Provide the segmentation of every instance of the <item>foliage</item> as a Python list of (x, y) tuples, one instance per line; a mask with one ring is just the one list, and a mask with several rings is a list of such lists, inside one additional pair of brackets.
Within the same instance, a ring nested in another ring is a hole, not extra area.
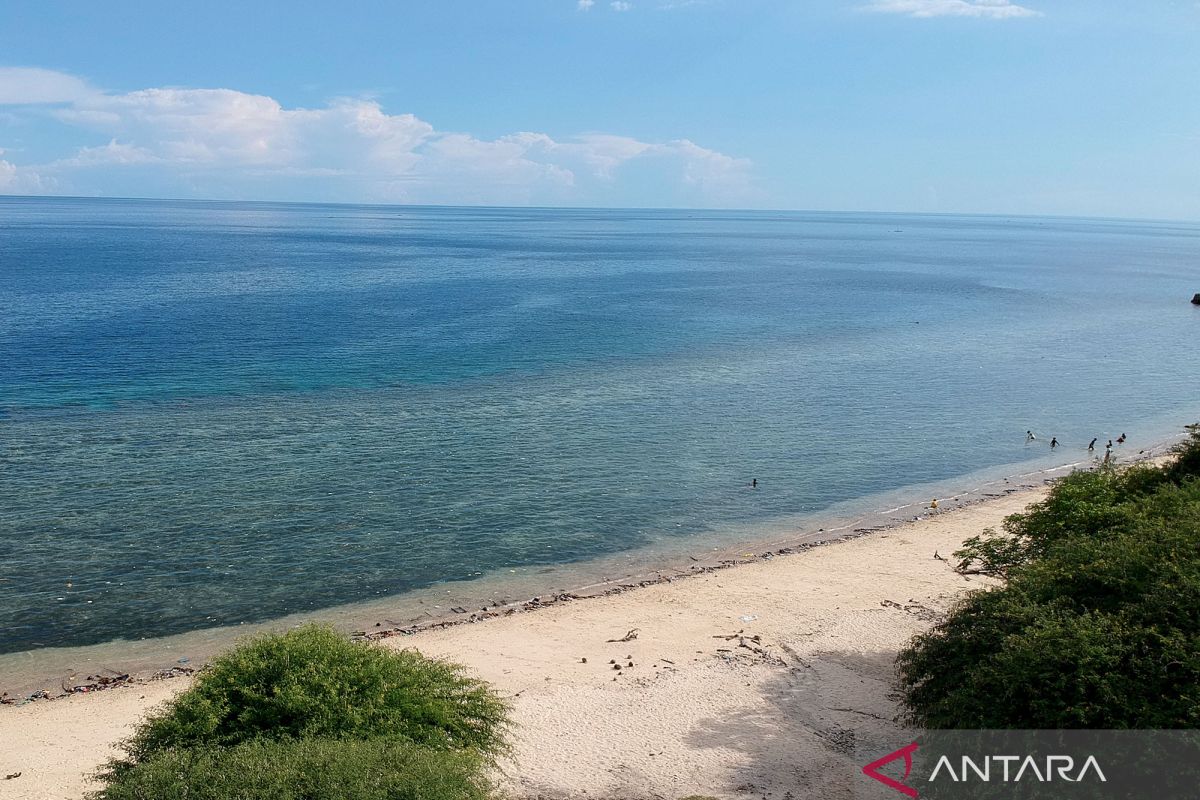
[(125, 749), (134, 763), (166, 749), (203, 745), (234, 745), (257, 738), (352, 737), (356, 738), (399, 737), (434, 749), (471, 748), (488, 754), (500, 752), (508, 707), (486, 684), (465, 675), (460, 667), (424, 657), (412, 651), (392, 651), (371, 645), (351, 642), (328, 627), (308, 626), (280, 635), (266, 635), (249, 641), (214, 660), (196, 679), (194, 685), (141, 725)]
[(397, 800), (487, 800), (491, 788), (483, 776), (481, 756), (469, 751), (435, 751), (395, 739), (366, 740), (318, 738), (303, 740), (254, 740), (231, 747), (182, 748), (163, 751), (110, 779), (106, 787), (92, 795), (92, 800), (161, 800), (168, 797), (184, 800)]
[(957, 555), (960, 569), (1004, 578), (1014, 569), (1044, 556), (1058, 541), (1081, 535), (1103, 538), (1127, 532), (1135, 525), (1139, 512), (1138, 502), (1169, 482), (1163, 469), (1139, 465), (1122, 469), (1103, 467), (1095, 471), (1077, 471), (1060, 480), (1046, 500), (1032, 505), (1023, 513), (1012, 515), (1004, 521), (1004, 535), (988, 529), (982, 536), (969, 538)]
[(1005, 521), (1006, 536), (992, 533), (970, 541), (958, 555), (966, 567), (1007, 578), (1007, 585), (971, 594), (939, 626), (916, 638), (897, 660), (901, 686), (911, 721), (928, 728), (1192, 728), (1200, 726), (1200, 479), (1200, 438), (1195, 431), (1172, 464), (1076, 473), (1057, 483), (1046, 500)]

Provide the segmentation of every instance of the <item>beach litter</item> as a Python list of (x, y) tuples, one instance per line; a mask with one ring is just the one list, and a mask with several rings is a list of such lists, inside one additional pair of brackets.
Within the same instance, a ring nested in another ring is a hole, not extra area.
[(755, 615), (744, 615), (738, 618), (741, 622), (746, 623), (754, 621), (759, 618)]
[(197, 671), (191, 667), (176, 666), (159, 670), (150, 676), (149, 680), (153, 681), (170, 679), (178, 677), (185, 677), (193, 674)]
[(110, 688), (128, 683), (131, 679), (130, 673), (120, 673), (113, 671), (111, 675), (96, 674), (87, 676), (84, 683), (74, 684), (75, 676), (73, 670), (70, 675), (64, 678), (60, 683), (62, 690), (65, 694), (77, 694), (88, 693)]

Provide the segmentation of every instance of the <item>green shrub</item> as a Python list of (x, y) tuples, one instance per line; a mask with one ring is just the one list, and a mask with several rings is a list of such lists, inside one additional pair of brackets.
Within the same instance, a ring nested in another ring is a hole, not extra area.
[(959, 568), (1007, 578), (1011, 571), (1045, 555), (1060, 540), (1085, 536), (1098, 539), (1129, 532), (1145, 514), (1143, 503), (1169, 486), (1180, 487), (1200, 477), (1200, 428), (1189, 426), (1189, 438), (1175, 449), (1175, 460), (1164, 466), (1134, 465), (1126, 468), (1104, 467), (1094, 471), (1077, 471), (1060, 480), (1045, 501), (1032, 505), (1023, 513), (1006, 518), (1002, 535), (990, 530), (966, 541), (956, 556), (960, 558)]
[(1006, 521), (1007, 535), (976, 538), (958, 555), (983, 571), (1008, 577), (1007, 585), (968, 595), (940, 625), (914, 639), (897, 660), (901, 686), (911, 722), (929, 728), (1194, 728), (1200, 726), (1200, 483), (1191, 470), (1200, 442), (1195, 435), (1179, 451), (1180, 460), (1161, 468), (1145, 467), (1075, 474), (1057, 484), (1046, 501)]
[(107, 787), (91, 795), (92, 800), (314, 800), (487, 800), (490, 792), (481, 756), (470, 751), (435, 751), (392, 739), (357, 740), (320, 738), (305, 740), (270, 741), (258, 740), (223, 748), (198, 747), (165, 751), (108, 778)]
[(357, 738), (397, 737), (432, 749), (471, 749), (488, 756), (502, 752), (508, 707), (487, 684), (465, 675), (461, 668), (408, 651), (393, 651), (373, 645), (353, 643), (329, 628), (309, 625), (282, 635), (267, 635), (250, 640), (212, 661), (189, 688), (144, 722), (124, 745), (127, 763), (136, 764), (164, 751), (180, 748), (236, 745), (256, 739)]

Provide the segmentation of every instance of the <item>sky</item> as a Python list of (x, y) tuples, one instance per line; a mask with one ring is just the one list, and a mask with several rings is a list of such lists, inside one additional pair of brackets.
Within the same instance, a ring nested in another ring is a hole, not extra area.
[(165, 3), (5, 0), (0, 10), (0, 193), (420, 204), (731, 208), (1029, 214), (1200, 220), (1200, 2), (1193, 0), (412, 0)]

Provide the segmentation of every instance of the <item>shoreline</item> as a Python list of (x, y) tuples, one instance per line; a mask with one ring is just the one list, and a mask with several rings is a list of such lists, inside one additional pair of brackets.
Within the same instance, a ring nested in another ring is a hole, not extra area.
[[(964, 591), (991, 585), (990, 579), (960, 575), (933, 553), (948, 555), (964, 540), (1045, 496), (1043, 485), (931, 513), (881, 530), (865, 531), (824, 544), (695, 570), (689, 580), (664, 580), (631, 590), (617, 585), (585, 602), (557, 599), (474, 624), (426, 625), (414, 634), (384, 637), (379, 646), (411, 649), (464, 664), (514, 703), (514, 755), (497, 777), (513, 797), (679, 797), (698, 793), (720, 798), (745, 797), (748, 785), (759, 795), (804, 791), (810, 796), (850, 797), (849, 787), (836, 783), (857, 776), (852, 745), (884, 747), (905, 733), (890, 695), (891, 662), (897, 649), (940, 616)], [(15, 744), (0, 754), (0, 773), (23, 775), (4, 785), (6, 798), (78, 797), (87, 788), (86, 778), (144, 713), (189, 686), (189, 680), (153, 680), (123, 684), (121, 691), (88, 692), (0, 708), (0, 738)]]
[[(891, 530), (924, 518), (916, 509), (928, 514), (928, 500), (916, 500), (917, 490), (959, 484), (955, 494), (938, 495), (940, 509), (933, 516), (942, 515), (1043, 486), (1074, 470), (1098, 467), (1100, 458), (1089, 459), (1000, 476), (985, 470), (931, 484), (910, 486), (833, 506), (853, 506), (871, 499), (889, 498), (898, 504), (882, 509), (812, 515), (831, 527), (787, 529), (786, 523), (768, 527), (772, 534), (729, 539), (716, 536), (667, 542), (661, 551), (646, 553), (640, 550), (620, 552), (582, 562), (528, 566), (518, 580), (497, 573), (475, 581), (451, 581), (373, 601), (296, 614), (261, 622), (152, 638), (62, 648), (54, 647), (0, 655), (0, 665), (24, 659), (45, 663), (0, 686), (0, 709), (29, 702), (40, 702), (191, 675), (209, 659), (244, 637), (312, 622), (328, 622), (357, 640), (383, 640), (478, 623), (580, 600), (591, 600), (806, 551)], [(1150, 445), (1118, 463), (1128, 465), (1163, 457), (1183, 436), (1176, 436)], [(559, 571), (581, 576), (594, 575), (595, 581), (555, 586), (547, 576)], [(109, 649), (162, 649), (147, 657), (92, 655)], [(480, 606), (480, 588), (493, 588), (491, 596), (500, 600)], [(620, 577), (599, 576), (614, 570)], [(960, 484), (982, 482), (968, 489)]]

